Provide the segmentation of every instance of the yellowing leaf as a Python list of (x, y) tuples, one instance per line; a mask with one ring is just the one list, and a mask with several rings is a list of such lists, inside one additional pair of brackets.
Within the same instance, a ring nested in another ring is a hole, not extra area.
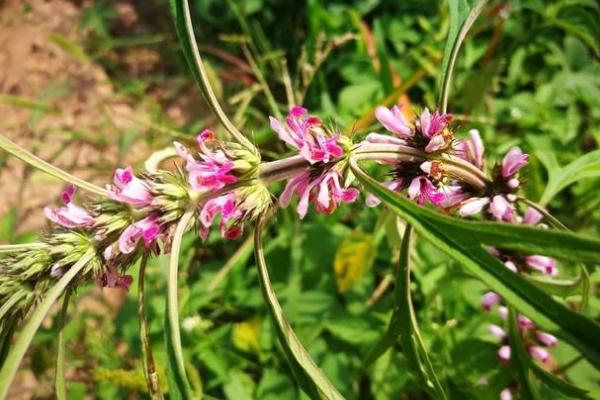
[(234, 346), (240, 350), (248, 352), (254, 352), (258, 353), (260, 350), (260, 342), (259, 340), (262, 321), (258, 318), (252, 318), (240, 323), (235, 324), (232, 333), (232, 338)]
[(353, 232), (348, 238), (344, 239), (337, 250), (334, 262), (334, 268), (338, 290), (342, 293), (346, 292), (352, 285), (359, 281), (372, 266), (374, 257), (374, 241), (372, 235), (359, 232)]

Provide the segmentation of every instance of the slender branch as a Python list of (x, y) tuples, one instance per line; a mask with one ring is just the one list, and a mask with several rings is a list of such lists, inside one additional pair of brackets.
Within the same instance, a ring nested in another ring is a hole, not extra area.
[(71, 174), (39, 158), (21, 147), (4, 136), (0, 134), (0, 148), (25, 162), (30, 165), (50, 175), (67, 183), (73, 184), (92, 193), (105, 197), (107, 196), (106, 190), (86, 181)]
[(137, 297), (138, 305), (139, 329), (144, 369), (144, 373), (150, 397), (154, 400), (162, 400), (163, 396), (161, 392), (152, 352), (146, 316), (145, 301), (145, 274), (148, 258), (148, 252), (144, 252), (140, 265), (138, 276), (138, 293)]
[(67, 313), (72, 290), (66, 290), (65, 293), (59, 319), (58, 347), (57, 351), (55, 371), (55, 395), (58, 400), (67, 400), (67, 393), (65, 379), (65, 343), (64, 330), (67, 319)]
[(178, 301), (178, 268), (182, 239), (195, 212), (195, 204), (192, 204), (184, 214), (177, 225), (173, 236), (170, 259), (169, 260), (167, 306), (167, 337), (168, 349), (172, 351), (174, 372), (176, 373), (178, 383), (183, 394), (184, 398), (191, 398), (191, 387), (186, 374), (180, 333)]
[(250, 232), (245, 240), (239, 247), (236, 251), (226, 263), (213, 278), (210, 282), (207, 287), (207, 292), (211, 292), (217, 288), (218, 286), (232, 269), (241, 262), (245, 262), (249, 258), (252, 253), (253, 241), (253, 232)]
[(201, 56), (195, 36), (191, 16), (189, 5), (187, 1), (182, 1), (183, 17), (187, 34), (187, 38), (193, 54), (193, 60), (188, 60), (194, 63), (199, 75), (199, 81), (203, 95), (214, 113), (229, 133), (240, 143), (252, 151), (256, 150), (255, 146), (241, 133), (224, 112), (211, 86), (210, 81)]

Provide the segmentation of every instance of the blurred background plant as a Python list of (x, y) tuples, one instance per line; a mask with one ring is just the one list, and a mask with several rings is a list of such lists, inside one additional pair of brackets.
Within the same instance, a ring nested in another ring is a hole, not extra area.
[[(183, 60), (166, 1), (7, 1), (0, 6), (0, 127), (9, 137), (62, 167), (96, 182), (106, 182), (115, 168), (130, 163), (140, 168), (144, 160), (176, 139), (191, 142), (202, 127), (222, 129), (203, 102)], [(412, 105), (435, 107), (437, 80), (449, 23), (445, 2), (360, 1), (190, 0), (198, 38), (216, 91), (238, 127), (251, 134), (267, 161), (286, 150), (268, 125), (267, 115), (286, 115), (290, 103), (301, 104), (350, 135), (361, 135), (376, 127), (374, 106), (403, 103), (410, 114), (421, 111)], [(533, 156), (526, 172), (528, 197), (547, 205), (552, 213), (572, 229), (595, 236), (600, 235), (600, 24), (600, 7), (592, 0), (490, 2), (473, 28), (458, 60), (449, 111), (456, 113), (460, 131), (480, 129), (491, 159), (499, 159), (511, 146), (518, 145)], [(385, 332), (394, 299), (387, 288), (400, 240), (385, 229), (390, 223), (359, 203), (343, 207), (330, 217), (311, 214), (300, 224), (293, 209), (280, 210), (265, 249), (275, 287), (287, 315), (307, 349), (341, 393), (351, 399), (421, 398), (427, 395), (407, 368), (403, 354), (392, 348), (370, 365), (364, 363), (372, 346)], [(245, 399), (289, 399), (303, 398), (283, 357), (259, 290), (250, 239), (230, 243), (212, 233), (204, 245), (193, 235), (186, 235), (182, 251), (180, 301), (184, 350), (192, 378), (210, 398)], [(487, 288), (422, 240), (413, 253), (413, 303), (436, 370), (448, 381), (451, 398), (496, 398), (515, 372), (497, 362), (497, 341), (486, 330), (494, 318), (481, 312), (479, 300)], [(135, 284), (129, 292), (92, 287), (80, 291), (66, 328), (68, 398), (146, 398), (146, 388), (141, 368)], [(1, 153), (0, 158), (0, 243), (29, 242), (43, 223), (41, 205), (52, 203), (62, 186)], [(14, 398), (52, 398), (57, 319), (48, 318), (10, 391)], [(165, 374), (163, 330), (166, 258), (160, 258), (147, 266), (148, 321), (159, 377)], [(595, 393), (600, 393), (600, 374), (567, 345), (560, 342), (545, 368)], [(600, 314), (598, 295), (599, 272), (592, 272), (593, 293), (586, 313), (596, 319)], [(541, 384), (543, 398), (561, 398)]]

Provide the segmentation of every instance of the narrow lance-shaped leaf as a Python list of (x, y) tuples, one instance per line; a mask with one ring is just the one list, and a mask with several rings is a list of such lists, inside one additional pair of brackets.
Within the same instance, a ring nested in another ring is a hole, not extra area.
[(168, 361), (168, 371), (170, 395), (174, 398), (178, 398), (188, 399), (192, 398), (192, 389), (186, 374), (183, 352), (180, 333), (178, 302), (178, 270), (179, 260), (182, 238), (195, 212), (191, 207), (182, 217), (177, 225), (173, 236), (169, 264), (167, 288), (167, 297), (165, 319), (165, 337), (167, 349)]
[(240, 143), (252, 151), (255, 147), (237, 128), (230, 120), (223, 110), (211, 86), (209, 78), (198, 48), (194, 33), (194, 29), (192, 24), (189, 5), (187, 0), (171, 0), (171, 10), (174, 20), (177, 33), (181, 42), (185, 58), (194, 78), (198, 84), (208, 104), (214, 113), (230, 134)]
[(33, 167), (38, 169), (67, 183), (73, 184), (92, 193), (105, 197), (107, 196), (106, 190), (84, 180), (72, 175), (37, 157), (2, 135), (0, 135), (0, 148), (25, 162)]
[[(527, 251), (527, 243), (534, 243), (534, 248), (547, 250), (552, 255), (564, 252), (575, 261), (582, 259), (594, 259), (599, 257), (600, 246), (594, 246), (595, 240), (580, 237), (571, 233), (528, 228), (504, 224), (492, 224), (468, 222), (455, 218), (443, 217), (433, 211), (420, 207), (390, 190), (369, 176), (351, 158), (350, 163), (353, 172), (366, 189), (375, 195), (391, 209), (412, 225), (420, 235), (460, 263), (471, 273), (475, 275), (520, 311), (577, 348), (595, 367), (600, 367), (600, 350), (597, 345), (597, 339), (600, 335), (600, 325), (556, 301), (544, 292), (506, 268), (498, 259), (492, 256), (483, 248), (483, 244), (493, 244), (494, 235), (488, 228), (495, 226), (496, 234), (503, 238), (509, 237), (511, 231), (520, 233), (521, 244), (513, 247)], [(571, 246), (586, 248), (588, 251), (574, 252)], [(544, 236), (553, 243), (544, 245), (539, 242)], [(570, 239), (562, 242), (556, 238)], [(514, 243), (514, 238), (511, 242), (503, 239), (507, 243)]]
[(293, 372), (299, 384), (306, 394), (313, 399), (322, 399), (339, 400), (344, 398), (331, 383), (312, 359), (310, 355), (299, 340), (283, 313), (281, 306), (272, 287), (264, 255), (262, 236), (265, 220), (265, 215), (258, 217), (255, 232), (255, 254), (259, 275), (259, 280), (262, 292), (270, 313), (275, 323), (275, 327), (281, 344), (286, 354)]
[(56, 284), (50, 288), (43, 300), (39, 303), (20, 333), (17, 340), (11, 348), (0, 372), (0, 400), (4, 400), (7, 396), (9, 387), (28, 348), (36, 332), (52, 306), (64, 291), (68, 285), (83, 269), (95, 255), (94, 251), (90, 250), (60, 278)]
[(474, 6), (470, 7), (468, 0), (448, 0), (450, 15), (450, 25), (441, 68), (442, 74), (439, 100), (438, 106), (442, 112), (446, 112), (453, 72), (459, 50), (468, 32), (487, 2), (487, 0), (478, 0)]
[(392, 317), (392, 322), (390, 325), (390, 330), (394, 330), (399, 335), (404, 353), (412, 369), (425, 384), (427, 389), (436, 398), (446, 399), (447, 396), (443, 387), (435, 372), (419, 330), (418, 324), (412, 302), (410, 287), (410, 267), (409, 263), (410, 247), (410, 242), (412, 227), (407, 224), (402, 240), (399, 265), (396, 273), (395, 288), (394, 296), (396, 308)]

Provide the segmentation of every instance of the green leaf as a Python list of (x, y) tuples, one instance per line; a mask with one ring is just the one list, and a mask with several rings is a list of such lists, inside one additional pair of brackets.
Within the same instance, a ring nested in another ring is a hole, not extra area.
[(0, 148), (25, 162), (33, 167), (41, 170), (54, 177), (77, 186), (92, 193), (105, 197), (107, 197), (106, 190), (84, 180), (70, 174), (37, 157), (0, 134)]
[(578, 387), (559, 378), (540, 367), (534, 362), (530, 360), (530, 367), (532, 372), (544, 383), (552, 389), (563, 394), (565, 396), (577, 399), (589, 399), (588, 390)]
[(331, 383), (321, 370), (315, 363), (308, 352), (299, 340), (285, 316), (271, 284), (267, 266), (265, 260), (262, 239), (265, 217), (261, 215), (257, 222), (255, 230), (255, 254), (259, 275), (259, 279), (263, 296), (268, 306), (269, 311), (275, 323), (275, 327), (281, 344), (287, 356), (291, 368), (298, 383), (308, 396), (314, 399), (328, 399), (339, 400), (344, 398)]
[(600, 261), (600, 241), (587, 238), (567, 232), (560, 232), (516, 225), (474, 222), (443, 216), (431, 210), (421, 207), (391, 191), (369, 176), (356, 165), (356, 160), (350, 159), (350, 165), (355, 175), (368, 191), (374, 194), (391, 209), (413, 226), (421, 236), (463, 265), (469, 272), (476, 276), (504, 298), (508, 303), (573, 345), (596, 367), (600, 367), (600, 350), (597, 345), (597, 339), (600, 335), (600, 325), (556, 301), (540, 289), (507, 269), (498, 259), (492, 256), (484, 249), (483, 245), (490, 245), (537, 254), (545, 254), (562, 258), (567, 257), (572, 261), (595, 262)]
[(410, 246), (411, 226), (407, 224), (402, 240), (400, 255), (400, 261), (396, 276), (395, 291), (394, 295), (396, 307), (390, 325), (390, 330), (399, 333), (399, 338), (405, 355), (411, 368), (425, 385), (428, 391), (436, 398), (446, 399), (447, 395), (441, 383), (436, 374), (421, 336), (412, 302), (410, 288), (410, 268), (409, 264)]
[(549, 178), (548, 183), (540, 200), (540, 205), (545, 205), (552, 200), (555, 195), (568, 186), (582, 179), (600, 177), (600, 150), (595, 150), (580, 157), (569, 164), (553, 172), (549, 171)]
[(479, 0), (471, 7), (468, 0), (448, 0), (448, 4), (450, 13), (450, 24), (441, 69), (442, 73), (438, 106), (442, 112), (446, 112), (454, 66), (461, 46), (469, 30), (487, 2), (487, 0)]
[(229, 133), (240, 143), (251, 150), (255, 149), (254, 145), (244, 136), (230, 120), (223, 110), (211, 85), (209, 75), (205, 67), (195, 38), (188, 1), (186, 0), (170, 0), (171, 12), (174, 20), (176, 31), (181, 42), (182, 48), (185, 58), (194, 78), (198, 84), (205, 99), (213, 112)]
[(94, 252), (90, 250), (59, 279), (57, 283), (49, 289), (44, 299), (40, 302), (23, 328), (16, 341), (11, 348), (4, 363), (0, 371), (0, 400), (4, 400), (7, 396), (10, 385), (30, 344), (36, 332), (53, 305), (63, 292), (71, 281), (81, 272), (91, 259), (95, 256)]
[(182, 239), (194, 214), (195, 209), (188, 209), (179, 221), (173, 234), (171, 252), (169, 260), (169, 266), (167, 284), (167, 297), (165, 317), (165, 338), (167, 349), (168, 362), (167, 364), (168, 368), (167, 375), (169, 379), (169, 393), (172, 398), (181, 399), (192, 399), (192, 390), (186, 372), (180, 333), (178, 299), (178, 268)]

